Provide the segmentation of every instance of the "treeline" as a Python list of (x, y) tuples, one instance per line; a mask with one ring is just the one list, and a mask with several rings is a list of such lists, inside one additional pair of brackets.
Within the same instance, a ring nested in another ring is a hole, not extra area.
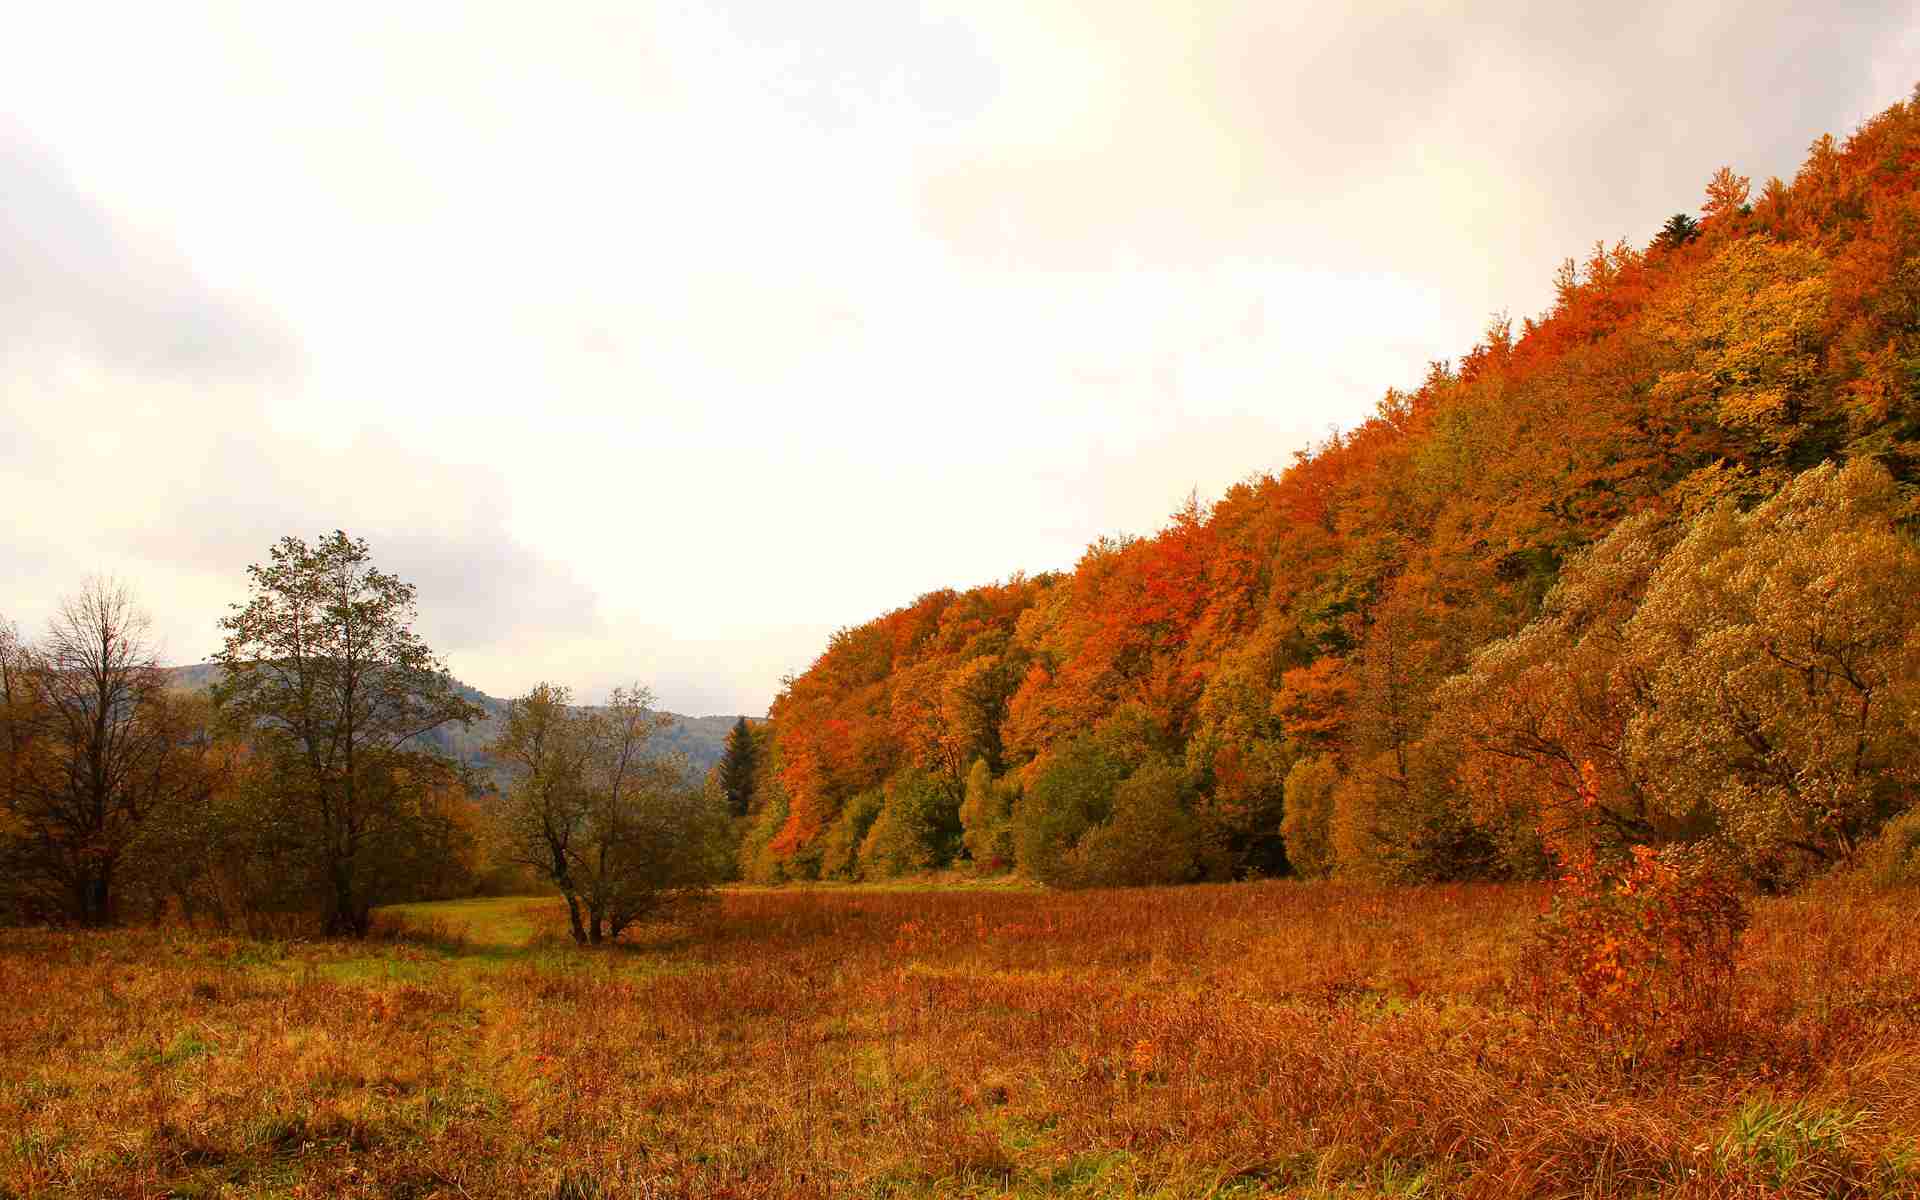
[(875, 877), (955, 864), (1072, 885), (1166, 882), (1288, 872), (1414, 881), (1537, 876), (1570, 847), (1683, 851), (1776, 889), (1875, 849), (1890, 870), (1914, 870), (1920, 738), (1920, 563), (1914, 539), (1920, 452), (1920, 91), (1841, 142), (1821, 137), (1792, 183), (1714, 173), (1700, 217), (1678, 213), (1642, 248), (1621, 241), (1561, 267), (1552, 311), (1515, 329), (1503, 318), (1459, 362), (1435, 364), (1418, 389), (1388, 392), (1370, 418), (1204, 507), (1190, 503), (1155, 537), (1101, 540), (1070, 571), (942, 592), (840, 634), (773, 704), (739, 858), (747, 878)]
[(564, 691), (544, 684), (510, 705), (488, 751), (513, 766), (504, 794), (450, 758), (432, 734), (484, 715), (414, 630), (414, 587), (374, 565), (367, 543), (338, 532), (313, 543), (286, 537), (249, 571), (249, 593), (220, 623), (226, 634), (212, 688), (174, 689), (156, 660), (146, 621), (125, 586), (96, 579), (63, 603), (44, 635), (30, 640), (0, 621), (0, 918), (97, 926), (164, 917), (264, 934), (368, 935), (380, 904), (554, 888), (566, 899), (577, 941), (599, 943), (641, 919), (700, 898), (731, 868), (724, 803), (696, 780), (683, 755), (660, 751), (653, 738), (669, 724), (644, 688), (622, 689), (602, 708), (575, 709)]

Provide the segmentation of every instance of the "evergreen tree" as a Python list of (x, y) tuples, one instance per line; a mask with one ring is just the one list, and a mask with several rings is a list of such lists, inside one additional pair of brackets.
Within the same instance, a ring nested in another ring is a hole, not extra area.
[(1699, 236), (1699, 227), (1697, 221), (1682, 211), (1671, 216), (1653, 240), (1653, 245), (1669, 250), (1676, 250)]
[(751, 729), (746, 718), (741, 715), (728, 736), (723, 757), (719, 766), (720, 783), (728, 802), (730, 812), (735, 816), (745, 816), (754, 788), (757, 763), (757, 753)]

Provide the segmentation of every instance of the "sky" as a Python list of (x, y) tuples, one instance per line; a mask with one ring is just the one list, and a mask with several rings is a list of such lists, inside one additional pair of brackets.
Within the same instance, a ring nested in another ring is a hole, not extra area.
[(590, 700), (639, 680), (673, 712), (758, 714), (828, 637), (933, 590), (1068, 566), (1101, 534), (1154, 532), (1191, 491), (1206, 499), (1290, 456), (1475, 344), (1492, 315), (1542, 312), (1557, 262), (1623, 236), (1642, 246), (1671, 212), (1696, 209), (1714, 168), (1790, 177), (1815, 136), (1847, 133), (1920, 82), (1920, 13), (1908, 3), (1325, 4), (1015, 0), (657, 3), (36, 6), (12, 12), (0, 52), (0, 614), (31, 635), (89, 574), (119, 576), (152, 614), (166, 661), (197, 662), (219, 646), (218, 621), (277, 538), (347, 529), (418, 590), (418, 629), (462, 680), (502, 697), (549, 679)]

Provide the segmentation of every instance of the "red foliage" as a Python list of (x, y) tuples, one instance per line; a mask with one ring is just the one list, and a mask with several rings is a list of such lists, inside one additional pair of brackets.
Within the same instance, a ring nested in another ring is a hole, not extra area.
[[(1751, 915), (1740, 894), (1728, 880), (1704, 865), (1681, 863), (1646, 846), (1632, 846), (1625, 857), (1603, 858), (1589, 845), (1557, 853), (1559, 872), (1532, 951), (1537, 1003), (1550, 1010), (1570, 1011), (1592, 1031), (1630, 1051), (1693, 1047), (1721, 1028), (1730, 1009), (1736, 952)], [(1593, 802), (1594, 774), (1590, 765), (1583, 770), (1583, 796)]]

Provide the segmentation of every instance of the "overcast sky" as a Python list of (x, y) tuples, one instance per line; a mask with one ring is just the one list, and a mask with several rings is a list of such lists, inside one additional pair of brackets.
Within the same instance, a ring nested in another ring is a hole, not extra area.
[(639, 678), (677, 712), (763, 712), (781, 675), (807, 666), (829, 634), (938, 588), (1068, 565), (1101, 533), (1152, 533), (1190, 489), (1214, 498), (1472, 344), (1492, 312), (1538, 313), (1556, 263), (1600, 238), (1645, 241), (1670, 212), (1695, 209), (1712, 168), (1790, 176), (1813, 137), (1847, 132), (1920, 81), (1920, 19), (1910, 2), (1386, 5), (1016, 0), (650, 3), (232, 6), (42, 4), (10, 12), (0, 55), (0, 612), (31, 633), (89, 572), (120, 574), (153, 613), (170, 661), (197, 661), (219, 644), (215, 623), (277, 536), (348, 529), (419, 589), (421, 630), (465, 681), (502, 696), (549, 678), (590, 697)]

